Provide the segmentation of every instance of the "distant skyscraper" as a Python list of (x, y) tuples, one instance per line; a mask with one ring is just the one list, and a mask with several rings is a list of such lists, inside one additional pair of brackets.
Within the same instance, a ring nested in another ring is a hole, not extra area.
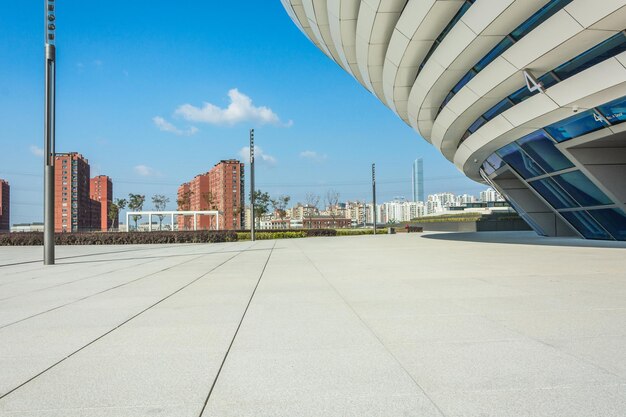
[(412, 168), (412, 193), (413, 201), (416, 202), (418, 201), (425, 202), (424, 183), (423, 162), (423, 158), (419, 158), (414, 161)]

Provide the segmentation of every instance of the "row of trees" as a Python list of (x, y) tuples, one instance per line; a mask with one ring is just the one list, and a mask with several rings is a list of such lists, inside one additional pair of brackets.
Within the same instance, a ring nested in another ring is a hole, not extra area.
[[(131, 211), (142, 211), (145, 203), (146, 198), (145, 195), (135, 194), (130, 193), (127, 199), (116, 199), (110, 204), (109, 208), (108, 217), (113, 227), (119, 227), (119, 215), (121, 211), (127, 208)], [(171, 201), (168, 197), (159, 194), (153, 196), (152, 199), (153, 206), (155, 211), (164, 211), (167, 205)], [(155, 215), (159, 218), (159, 230), (162, 230), (162, 222), (166, 215), (159, 214)], [(135, 224), (135, 228), (137, 228), (137, 222), (142, 216), (138, 215), (131, 216)]]
[[(255, 221), (270, 213), (270, 208), (282, 221), (286, 216), (286, 210), (292, 197), (285, 195), (281, 195), (276, 198), (271, 198), (269, 193), (258, 190), (255, 193), (255, 210), (254, 217)], [(304, 200), (304, 204), (307, 209), (304, 214), (311, 220), (315, 211), (319, 210), (321, 198), (318, 194), (312, 193), (307, 193)], [(340, 199), (340, 192), (330, 189), (325, 195), (324, 200), (326, 207), (331, 207), (330, 214), (334, 222), (337, 212), (333, 209), (338, 206)]]
[[(255, 208), (254, 217), (255, 221), (272, 212), (276, 214), (280, 220), (285, 219), (291, 198), (287, 195), (280, 195), (273, 199), (269, 194), (258, 189), (255, 193)], [(119, 227), (119, 213), (127, 208), (133, 212), (142, 211), (146, 200), (146, 195), (129, 193), (128, 199), (115, 199), (109, 206), (108, 217), (113, 228)], [(314, 211), (318, 210), (321, 198), (318, 194), (307, 193), (304, 200), (304, 204), (307, 209), (306, 214), (309, 220), (313, 217)], [(326, 194), (324, 200), (326, 206), (331, 208), (330, 214), (335, 220), (336, 212), (332, 209), (338, 205), (341, 195), (335, 190), (329, 190)], [(182, 211), (190, 210), (193, 192), (189, 190), (181, 194), (176, 201), (178, 209)], [(164, 211), (171, 199), (163, 195), (158, 194), (151, 197), (152, 203), (155, 211)], [(213, 192), (207, 192), (200, 195), (209, 210), (218, 210)], [(161, 230), (165, 215), (155, 214), (159, 220), (159, 230)], [(136, 228), (141, 215), (131, 216)], [(234, 207), (235, 215), (240, 214), (244, 207)]]

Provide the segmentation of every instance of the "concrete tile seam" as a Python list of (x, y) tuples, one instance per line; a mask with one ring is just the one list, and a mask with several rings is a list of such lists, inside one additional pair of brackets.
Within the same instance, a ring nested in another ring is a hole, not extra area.
[(245, 251), (244, 249), (212, 268), (208, 271), (195, 278), (175, 291), (162, 298), (156, 302), (127, 319), (108, 331), (81, 347), (32, 377), (10, 390), (0, 396), (0, 401), (27, 384), (65, 361), (85, 349), (102, 339), (113, 332), (149, 310), (153, 308), (182, 291), (201, 279), (207, 276)]
[[(19, 323), (39, 316), (68, 306), (85, 300), (131, 284), (150, 277), (194, 261), (201, 258), (207, 254), (190, 254), (184, 256), (194, 256), (194, 258), (182, 262), (159, 270), (115, 286), (92, 294), (61, 305), (10, 323), (0, 326), (0, 331), (3, 329)], [(210, 252), (211, 254), (223, 253), (219, 250)], [(228, 253), (233, 253), (229, 251)]]
[[(89, 254), (70, 256), (57, 258), (57, 260), (71, 259), (85, 257), (105, 255), (119, 253), (123, 253), (139, 251), (144, 251), (156, 249), (170, 249), (170, 247), (157, 247), (153, 248), (149, 247), (141, 247), (143, 248), (132, 249), (128, 249), (117, 251), (112, 251), (100, 253), (93, 254)], [(0, 264), (0, 268), (7, 267), (23, 265), (38, 263), (43, 261), (43, 259), (38, 259), (36, 260), (20, 262), (9, 264)], [(182, 248), (182, 246), (189, 246), (195, 244), (180, 244)]]
[(326, 282), (360, 321), (376, 339), (390, 356), (410, 379), (420, 391), (443, 417), (447, 417), (447, 416), (442, 409), (411, 374), (394, 354), (381, 339), (375, 331), (369, 326), (352, 306), (330, 281), (326, 277), (317, 266), (309, 257), (303, 249), (296, 243), (293, 244), (301, 251), (303, 255)]
[(26, 296), (35, 293), (72, 284), (78, 282), (114, 273), (141, 266), (146, 264), (152, 262), (152, 260), (148, 260), (139, 264), (135, 264), (115, 269), (109, 270), (85, 277), (70, 281), (46, 287), (41, 288), (27, 292), (3, 298), (0, 298), (0, 304), (4, 301), (9, 300), (23, 296)]
[(254, 288), (240, 320), (225, 354), (219, 367), (203, 405), (198, 417), (202, 417), (210, 400), (212, 394), (219, 378), (222, 370), (224, 366), (241, 327), (245, 319), (247, 313), (259, 286), (271, 257), (276, 246), (276, 240), (272, 247)]

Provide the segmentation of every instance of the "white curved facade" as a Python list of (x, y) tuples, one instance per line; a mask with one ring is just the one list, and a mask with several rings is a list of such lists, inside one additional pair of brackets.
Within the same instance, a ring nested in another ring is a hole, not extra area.
[(498, 188), (539, 233), (547, 235), (575, 235), (588, 238), (626, 240), (626, 125), (626, 29), (626, 0), (281, 0), (290, 16), (310, 40), (417, 131), (471, 179), (490, 183)]

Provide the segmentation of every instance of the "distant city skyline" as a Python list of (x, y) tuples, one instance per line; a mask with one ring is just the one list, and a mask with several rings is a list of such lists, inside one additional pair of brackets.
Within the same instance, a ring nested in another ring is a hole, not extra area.
[[(255, 127), (258, 147), (257, 187), (274, 195), (289, 193), (296, 201), (311, 191), (321, 194), (333, 187), (348, 199), (364, 199), (370, 195), (370, 163), (377, 162), (379, 199), (383, 201), (398, 195), (411, 195), (411, 181), (406, 169), (419, 154), (427, 163), (426, 194), (450, 189), (457, 193), (478, 193), (484, 186), (467, 180), (432, 147), (420, 140), (409, 127), (403, 125), (365, 90), (340, 71), (296, 29), (279, 2), (249, 2), (242, 8), (238, 2), (208, 2), (190, 1), (175, 5), (157, 1), (146, 4), (116, 0), (107, 2), (106, 10), (123, 9), (124, 13), (102, 13), (102, 4), (65, 0), (57, 9), (58, 78), (56, 151), (82, 153), (90, 162), (93, 176), (107, 174), (115, 184), (115, 198), (125, 197), (130, 193), (150, 195), (163, 194), (170, 198), (170, 209), (175, 209), (176, 187), (196, 174), (207, 171), (220, 159), (240, 158), (248, 142), (248, 130)], [(0, 176), (11, 183), (12, 224), (42, 221), (43, 71), (41, 3), (9, 1), (2, 10), (9, 16), (0, 28), (1, 79), (0, 92)], [(238, 30), (232, 30), (235, 19)]]

